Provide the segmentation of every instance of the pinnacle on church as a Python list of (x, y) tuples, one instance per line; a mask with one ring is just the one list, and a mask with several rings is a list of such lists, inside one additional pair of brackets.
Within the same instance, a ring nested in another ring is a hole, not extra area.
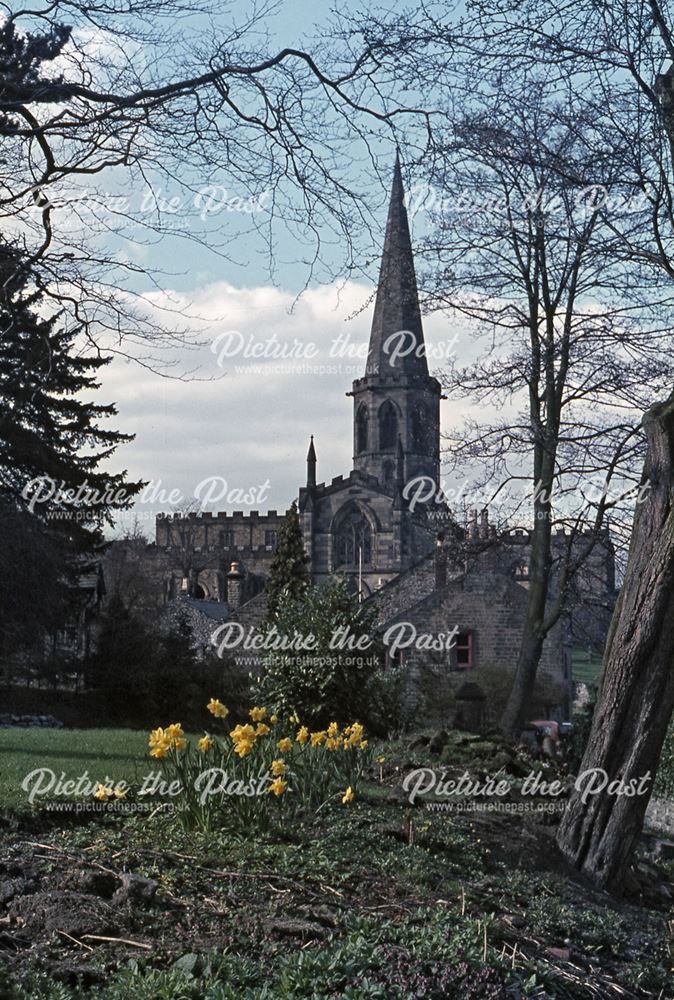
[[(422, 326), (408, 218), (405, 203), (400, 161), (397, 154), (395, 163), (385, 238), (371, 331), (367, 367), (367, 375), (395, 375), (428, 376)], [(407, 330), (405, 338), (395, 338), (385, 346), (391, 335)], [(392, 348), (399, 344), (399, 357), (392, 353)]]
[(316, 483), (316, 454), (314, 444), (314, 438), (312, 434), (311, 436), (309, 448), (307, 455), (307, 487), (315, 487)]

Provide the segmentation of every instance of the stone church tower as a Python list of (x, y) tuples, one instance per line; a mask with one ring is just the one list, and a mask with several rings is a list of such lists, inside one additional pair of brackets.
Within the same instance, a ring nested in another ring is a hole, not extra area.
[(353, 383), (354, 419), (354, 469), (389, 485), (399, 476), (406, 482), (418, 476), (429, 476), (439, 485), (439, 406), (441, 390), (439, 381), (429, 375), (417, 289), (412, 249), (399, 160), (396, 159), (388, 217), (365, 375)]
[(434, 550), (436, 531), (427, 522), (427, 510), (410, 513), (404, 494), (405, 485), (419, 477), (430, 478), (439, 490), (440, 414), (441, 384), (429, 374), (400, 165), (396, 160), (365, 374), (353, 382), (353, 469), (348, 477), (339, 476), (329, 484), (316, 484), (317, 457), (312, 438), (307, 459), (307, 482), (299, 496), (301, 523), (315, 583), (339, 573), (349, 579), (353, 587), (366, 596)]
[[(353, 382), (353, 469), (325, 484), (317, 481), (317, 454), (312, 437), (307, 457), (306, 484), (299, 489), (298, 505), (305, 547), (314, 583), (324, 582), (338, 575), (342, 576), (365, 598), (433, 552), (439, 531), (453, 526), (445, 504), (429, 503), (410, 511), (405, 488), (421, 476), (435, 484), (433, 496), (439, 491), (439, 426), (440, 382), (429, 374), (400, 165), (396, 160), (365, 374)], [(166, 566), (163, 585), (167, 601), (182, 595), (222, 604), (228, 603), (231, 580), (239, 581), (243, 604), (262, 592), (268, 578), (277, 537), (286, 516), (281, 511), (219, 512), (157, 518), (156, 555)]]

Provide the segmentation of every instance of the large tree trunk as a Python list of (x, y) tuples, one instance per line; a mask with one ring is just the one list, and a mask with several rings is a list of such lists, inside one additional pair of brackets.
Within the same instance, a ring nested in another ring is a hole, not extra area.
[(605, 655), (599, 694), (590, 737), (579, 773), (595, 768), (605, 771), (610, 782), (621, 780), (646, 790), (644, 794), (626, 795), (609, 794), (608, 788), (583, 800), (582, 790), (575, 787), (556, 838), (565, 857), (599, 886), (618, 890), (640, 833), (674, 702), (674, 481), (674, 394), (666, 403), (653, 406), (643, 418), (649, 446), (643, 475), (650, 488), (637, 506), (625, 580), (613, 618)]

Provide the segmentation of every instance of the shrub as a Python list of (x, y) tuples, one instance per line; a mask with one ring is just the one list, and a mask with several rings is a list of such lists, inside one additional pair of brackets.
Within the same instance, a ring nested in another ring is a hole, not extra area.
[(284, 601), (264, 630), (268, 649), (273, 642), (278, 648), (268, 651), (264, 659), (264, 676), (259, 683), (259, 697), (281, 714), (298, 714), (310, 724), (320, 726), (335, 718), (341, 725), (350, 719), (367, 717), (372, 693), (372, 679), (382, 662), (383, 648), (377, 632), (375, 606), (359, 604), (342, 580), (322, 586), (311, 586), (300, 599)]

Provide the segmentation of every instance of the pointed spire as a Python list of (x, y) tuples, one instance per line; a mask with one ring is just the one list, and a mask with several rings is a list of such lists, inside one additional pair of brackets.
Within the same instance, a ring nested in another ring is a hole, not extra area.
[[(371, 332), (366, 374), (384, 376), (388, 374), (428, 375), (409, 224), (405, 205), (400, 159), (397, 153), (395, 164), (381, 266)], [(388, 338), (402, 331), (407, 331), (404, 337), (395, 338), (385, 347)]]
[(307, 455), (307, 488), (316, 487), (316, 454), (314, 444), (314, 438), (311, 434), (309, 449)]

